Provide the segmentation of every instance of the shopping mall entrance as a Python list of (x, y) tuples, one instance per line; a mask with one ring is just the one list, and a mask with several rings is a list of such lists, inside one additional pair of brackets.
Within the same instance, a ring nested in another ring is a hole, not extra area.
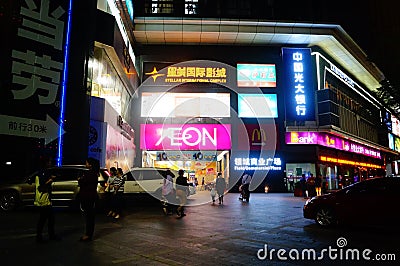
[(204, 178), (204, 186), (208, 187), (210, 184), (214, 183), (218, 172), (222, 173), (226, 181), (229, 182), (229, 166), (230, 150), (218, 151), (197, 151), (190, 150), (186, 151), (142, 151), (142, 167), (151, 167), (170, 168), (176, 170), (183, 169), (187, 175), (189, 182), (197, 183), (199, 185), (198, 189), (205, 189), (202, 186)]

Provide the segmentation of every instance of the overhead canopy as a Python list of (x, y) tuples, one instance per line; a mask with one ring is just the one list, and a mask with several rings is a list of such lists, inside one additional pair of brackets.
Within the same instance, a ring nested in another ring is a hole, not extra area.
[(371, 62), (367, 59), (367, 55), (363, 51), (339, 25), (325, 24), (272, 22), (256, 20), (216, 19), (176, 18), (166, 17), (162, 18), (158, 17), (136, 17), (134, 22), (135, 24), (134, 32), (135, 41), (140, 44), (177, 45), (208, 45), (212, 44), (217, 45), (245, 45), (249, 46), (272, 45), (297, 45), (318, 46), (327, 54), (335, 60), (345, 69), (354, 76), (370, 90), (375, 91), (380, 87), (380, 81), (385, 79), (383, 73)]

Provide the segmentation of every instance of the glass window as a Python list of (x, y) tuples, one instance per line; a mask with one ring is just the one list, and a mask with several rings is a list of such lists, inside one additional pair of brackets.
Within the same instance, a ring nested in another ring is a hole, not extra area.
[(197, 14), (198, 6), (198, 0), (185, 0), (185, 14), (188, 15), (193, 15)]
[(134, 172), (130, 172), (126, 173), (123, 177), (124, 177), (124, 180), (128, 181), (132, 181), (139, 180), (140, 174), (140, 172), (138, 171), (132, 171)]
[(143, 180), (153, 180), (160, 179), (163, 177), (156, 171), (143, 171)]
[(58, 182), (67, 181), (76, 181), (78, 178), (79, 177), (83, 175), (84, 170), (74, 169), (52, 169), (51, 171), (50, 169), (50, 174), (56, 176), (55, 182), (60, 181)]
[(168, 14), (173, 13), (174, 8), (173, 7), (173, 0), (155, 0), (151, 1), (151, 12), (149, 13), (156, 14), (160, 13), (163, 14)]
[(95, 46), (94, 53), (94, 57), (91, 63), (91, 67), (93, 72), (92, 83), (92, 90), (91, 95), (97, 97), (103, 98), (107, 100), (110, 104), (117, 112), (118, 114), (122, 115), (127, 113), (131, 96), (125, 86), (104, 49)]

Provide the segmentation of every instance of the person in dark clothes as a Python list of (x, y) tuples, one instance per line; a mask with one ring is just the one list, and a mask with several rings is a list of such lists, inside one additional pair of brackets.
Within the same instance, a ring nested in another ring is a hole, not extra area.
[(300, 182), (300, 186), (302, 191), (302, 195), (305, 199), (306, 198), (308, 197), (307, 192), (307, 186), (305, 174), (302, 174), (302, 176), (299, 181)]
[(184, 170), (180, 169), (178, 172), (178, 176), (176, 180), (176, 195), (179, 199), (180, 203), (179, 206), (176, 211), (179, 218), (180, 217), (186, 216), (186, 214), (184, 212), (184, 205), (186, 204), (187, 196), (188, 185), (186, 177), (184, 175)]
[(226, 183), (224, 178), (222, 177), (222, 173), (218, 173), (216, 180), (216, 188), (218, 196), (219, 204), (223, 204), (223, 200), (226, 187)]
[(86, 160), (86, 167), (89, 171), (85, 171), (84, 175), (78, 178), (78, 183), (80, 187), (79, 197), (81, 210), (85, 219), (85, 234), (79, 240), (85, 242), (92, 240), (94, 232), (95, 222), (95, 207), (98, 195), (97, 196), (97, 191), (98, 179), (100, 170), (99, 161), (91, 157)]
[(34, 205), (38, 206), (40, 214), (39, 219), (37, 225), (36, 236), (36, 240), (39, 244), (44, 242), (42, 234), (46, 220), (48, 224), (48, 234), (50, 240), (61, 240), (61, 238), (55, 234), (55, 220), (54, 213), (51, 200), (52, 194), (52, 183), (56, 177), (45, 170), (50, 167), (52, 161), (50, 157), (42, 157), (40, 169), (37, 176), (35, 176), (35, 180), (30, 180), (31, 183), (35, 182), (36, 188), (35, 200)]

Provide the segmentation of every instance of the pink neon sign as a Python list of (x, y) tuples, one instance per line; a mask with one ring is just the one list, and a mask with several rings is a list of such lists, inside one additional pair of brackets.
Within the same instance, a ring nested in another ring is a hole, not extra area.
[(381, 154), (379, 150), (371, 148), (365, 145), (360, 144), (353, 141), (347, 140), (327, 133), (319, 132), (286, 132), (286, 144), (310, 144), (319, 145), (336, 149), (356, 153), (375, 158), (381, 158)]
[(171, 124), (141, 124), (140, 137), (140, 148), (144, 150), (224, 150), (231, 149), (231, 126), (228, 124)]

